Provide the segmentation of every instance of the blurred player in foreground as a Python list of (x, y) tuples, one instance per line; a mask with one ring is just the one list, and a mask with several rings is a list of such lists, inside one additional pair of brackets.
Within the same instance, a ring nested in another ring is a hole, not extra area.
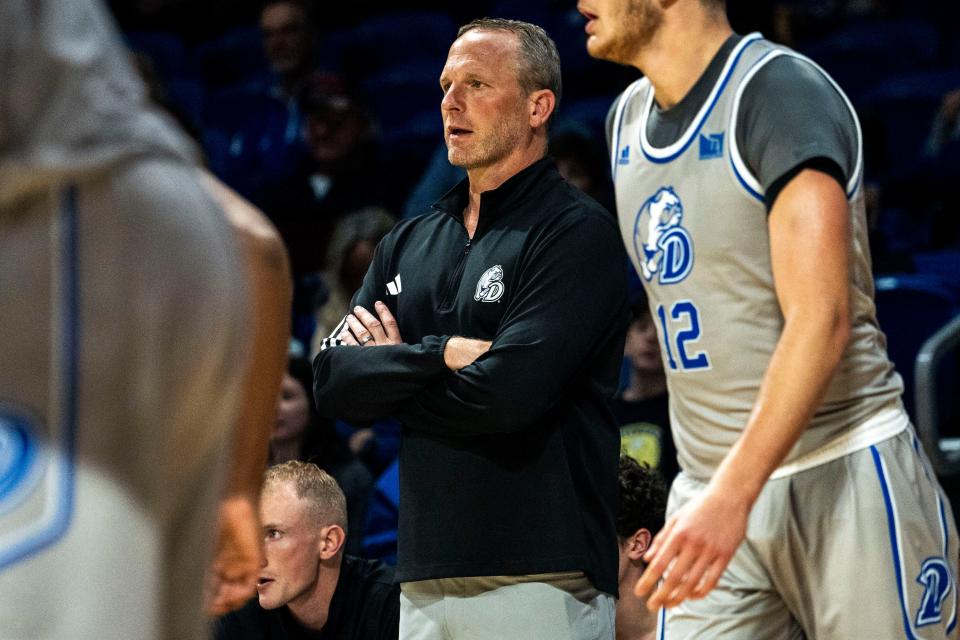
[(957, 537), (952, 513), (918, 443), (900, 400), (903, 384), (887, 358), (875, 315), (862, 187), (862, 142), (855, 112), (837, 85), (813, 62), (756, 34), (740, 36), (731, 32), (723, 0), (581, 0), (591, 56), (636, 66), (646, 76), (626, 89), (611, 112), (611, 163), (623, 239), (648, 292), (668, 366), (671, 421), (682, 471), (671, 487), (668, 521), (645, 556), (650, 565), (635, 587), (653, 609), (663, 606), (659, 638), (942, 638), (952, 635), (956, 624)]
[(256, 505), (270, 422), (285, 360), (290, 290), (285, 253), (274, 232), (252, 208), (197, 168), (190, 143), (162, 115), (150, 107), (105, 11), (89, 0), (11, 0), (0, 3), (0, 309), (0, 638), (192, 639), (202, 636), (201, 593), (219, 511), (219, 541), (208, 584), (208, 611), (216, 614), (243, 603), (252, 592), (262, 556)]

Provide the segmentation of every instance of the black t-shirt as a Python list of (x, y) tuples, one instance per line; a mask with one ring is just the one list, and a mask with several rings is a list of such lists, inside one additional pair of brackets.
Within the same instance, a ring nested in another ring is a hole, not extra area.
[[(846, 183), (854, 175), (857, 159), (857, 124), (845, 100), (825, 76), (808, 61), (791, 56), (780, 56), (762, 67), (748, 83), (741, 98), (736, 127), (737, 144), (745, 163), (764, 188), (768, 211), (785, 185), (803, 168), (814, 168), (833, 176), (846, 192)], [(663, 109), (655, 102), (647, 123), (647, 138), (654, 147), (665, 148), (677, 141), (690, 126), (707, 100), (731, 53), (743, 37), (734, 33), (726, 40), (695, 84), (679, 102), (668, 109)], [(613, 104), (607, 119), (608, 142), (617, 102)]]
[(653, 469), (658, 470), (668, 485), (679, 472), (677, 456), (670, 429), (668, 393), (638, 401), (628, 401), (619, 396), (612, 401), (610, 406), (620, 427), (622, 449), (639, 462), (646, 463)]
[(214, 623), (214, 640), (397, 640), (399, 632), (399, 587), (394, 581), (393, 570), (382, 562), (344, 556), (339, 579), (331, 603), (327, 622), (321, 631), (308, 630), (298, 624), (286, 606), (273, 610), (261, 609), (257, 598), (253, 598), (243, 607), (220, 618)]

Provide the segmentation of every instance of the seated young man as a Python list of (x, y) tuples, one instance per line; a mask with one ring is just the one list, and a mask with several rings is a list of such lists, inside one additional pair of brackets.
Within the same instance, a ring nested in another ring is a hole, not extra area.
[(346, 537), (346, 500), (335, 479), (312, 463), (291, 461), (270, 468), (266, 473), (261, 498), (261, 516), (264, 532), (266, 561), (257, 584), (258, 596), (242, 608), (219, 619), (215, 626), (215, 639), (220, 640), (270, 640), (305, 637), (344, 640), (393, 640), (399, 636), (399, 586), (393, 582), (393, 569), (379, 561), (365, 560), (344, 555), (343, 548)]
[(619, 546), (619, 599), (616, 606), (616, 640), (654, 640), (657, 626), (656, 615), (646, 608), (646, 597), (637, 597), (632, 589), (647, 566), (642, 557), (650, 546), (653, 538), (663, 527), (665, 517), (667, 494), (666, 484), (660, 475), (646, 464), (642, 465), (628, 455), (621, 455), (619, 465), (619, 493), (617, 519), (616, 523)]

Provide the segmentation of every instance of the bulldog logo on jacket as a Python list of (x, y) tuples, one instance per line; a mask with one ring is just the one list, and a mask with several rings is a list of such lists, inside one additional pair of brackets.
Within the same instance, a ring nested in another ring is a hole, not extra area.
[(495, 265), (485, 271), (478, 281), (474, 297), (475, 301), (490, 302), (496, 302), (501, 298), (504, 292), (503, 275), (503, 270), (501, 265)]

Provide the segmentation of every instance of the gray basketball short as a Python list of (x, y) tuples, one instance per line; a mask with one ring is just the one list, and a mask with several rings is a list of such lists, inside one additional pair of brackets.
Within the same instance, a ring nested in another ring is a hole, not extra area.
[[(689, 639), (762, 640), (805, 638), (824, 640), (940, 639), (953, 636), (957, 621), (957, 592), (958, 538), (952, 511), (911, 428), (888, 440), (796, 474), (769, 481), (750, 515), (747, 536), (716, 587), (705, 599), (688, 601), (675, 608), (661, 612), (657, 638), (671, 640)], [(671, 514), (705, 488), (681, 473), (672, 486), (668, 509)]]
[(0, 639), (190, 639), (204, 636), (200, 604), (202, 579), (213, 535), (228, 433), (233, 422), (248, 333), (243, 274), (225, 218), (196, 180), (196, 169), (177, 162), (143, 159), (66, 184), (56, 184), (0, 211)]

